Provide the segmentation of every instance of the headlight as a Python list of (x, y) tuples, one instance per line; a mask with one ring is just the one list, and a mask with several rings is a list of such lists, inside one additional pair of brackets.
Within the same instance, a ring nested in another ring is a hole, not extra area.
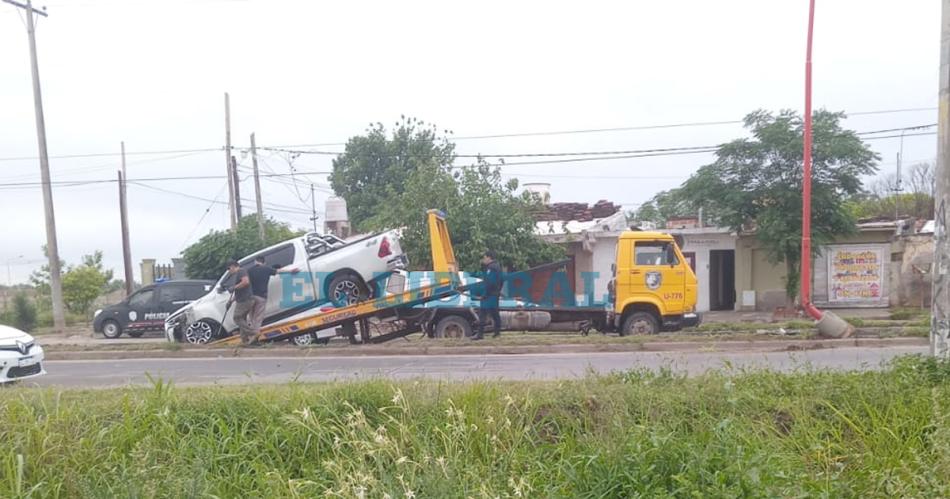
[(96, 309), (94, 313), (94, 318), (98, 316), (102, 311), (102, 309)]

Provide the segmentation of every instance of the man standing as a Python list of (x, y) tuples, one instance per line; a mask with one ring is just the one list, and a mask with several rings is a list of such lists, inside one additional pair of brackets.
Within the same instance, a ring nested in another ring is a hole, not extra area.
[(247, 271), (241, 269), (239, 262), (232, 260), (229, 264), (229, 275), (225, 287), (232, 293), (228, 301), (229, 308), (233, 304), (234, 308), (233, 319), (239, 328), (242, 344), (248, 346), (257, 344), (257, 338), (249, 321), (249, 316), (254, 306), (254, 302), (252, 297), (251, 286)]
[(271, 277), (279, 273), (297, 273), (300, 269), (294, 268), (289, 270), (277, 269), (266, 266), (264, 256), (257, 256), (255, 259), (255, 265), (248, 269), (247, 273), (249, 278), (253, 302), (253, 306), (250, 316), (250, 324), (255, 338), (259, 335), (267, 302), (269, 281)]
[(500, 296), (503, 285), (502, 273), (493, 251), (489, 250), (482, 255), (481, 263), (483, 268), (478, 316), (477, 332), (471, 339), (476, 340), (482, 340), (486, 321), (490, 317), (493, 322), (493, 337), (500, 337), (501, 321), (499, 307)]

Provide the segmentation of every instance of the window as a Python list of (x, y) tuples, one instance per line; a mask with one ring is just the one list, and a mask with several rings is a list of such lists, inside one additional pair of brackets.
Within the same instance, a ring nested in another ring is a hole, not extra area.
[(678, 259), (671, 243), (667, 242), (652, 241), (650, 242), (637, 242), (634, 249), (635, 253), (635, 264), (641, 266), (678, 265)]
[(170, 303), (184, 301), (186, 300), (184, 287), (180, 286), (170, 286), (166, 285), (159, 288), (160, 294), (160, 302), (165, 303)]
[(212, 288), (208, 285), (195, 284), (197, 285), (190, 285), (185, 288), (185, 299), (190, 301), (194, 301), (208, 293)]
[(143, 290), (133, 295), (129, 300), (129, 305), (133, 307), (143, 307), (151, 305), (154, 292), (153, 289), (146, 289), (148, 290)]
[[(263, 255), (265, 259), (265, 265), (272, 267), (284, 267), (290, 265), (294, 262), (295, 249), (293, 244), (288, 244), (274, 249)], [(253, 264), (253, 259), (251, 263)]]

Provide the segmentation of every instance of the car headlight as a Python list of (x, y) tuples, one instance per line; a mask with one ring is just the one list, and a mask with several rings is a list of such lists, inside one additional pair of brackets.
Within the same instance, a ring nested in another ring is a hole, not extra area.
[(102, 311), (102, 309), (96, 309), (94, 313), (94, 318), (98, 316)]

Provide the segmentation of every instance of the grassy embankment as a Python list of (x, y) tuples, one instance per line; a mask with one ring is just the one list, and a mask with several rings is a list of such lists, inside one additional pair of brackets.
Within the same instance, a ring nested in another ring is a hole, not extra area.
[(567, 382), (509, 382), (450, 384), (429, 381), (237, 387), (175, 388), (157, 381), (151, 388), (60, 392), (16, 387), (0, 390), (0, 497), (581, 497), (948, 497), (950, 488), (950, 434), (950, 364), (908, 358), (881, 372), (849, 373), (716, 372), (692, 379), (664, 373), (631, 372)]

